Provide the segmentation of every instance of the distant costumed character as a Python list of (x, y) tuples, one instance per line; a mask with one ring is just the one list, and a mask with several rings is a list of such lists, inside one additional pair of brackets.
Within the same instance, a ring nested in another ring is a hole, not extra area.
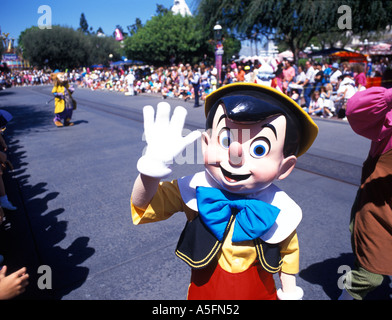
[(54, 86), (52, 92), (55, 98), (55, 111), (54, 109), (55, 116), (53, 120), (55, 125), (58, 127), (74, 125), (71, 121), (73, 110), (75, 110), (77, 105), (75, 101), (72, 96), (74, 90), (73, 86), (69, 86), (68, 80), (66, 74), (62, 72), (58, 72), (51, 75)]

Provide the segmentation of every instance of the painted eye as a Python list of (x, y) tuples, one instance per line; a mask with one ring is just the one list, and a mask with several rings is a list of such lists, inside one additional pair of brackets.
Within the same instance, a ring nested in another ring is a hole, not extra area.
[(270, 144), (268, 139), (258, 139), (253, 142), (252, 143), (250, 147), (250, 153), (252, 157), (256, 158), (260, 158), (268, 154), (270, 149)]
[(233, 140), (232, 134), (231, 133), (229, 129), (223, 128), (219, 134), (218, 139), (219, 143), (223, 148), (228, 149), (230, 145)]

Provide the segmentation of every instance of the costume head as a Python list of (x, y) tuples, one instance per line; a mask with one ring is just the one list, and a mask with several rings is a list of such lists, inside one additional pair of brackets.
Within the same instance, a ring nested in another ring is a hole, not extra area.
[(287, 122), (285, 148), (285, 155), (287, 156), (292, 154), (298, 157), (306, 152), (314, 141), (318, 133), (318, 127), (311, 118), (294, 100), (271, 87), (249, 83), (233, 83), (225, 86), (207, 96), (205, 102), (206, 130), (211, 129), (216, 110), (221, 103), (224, 107), (228, 118), (235, 122), (257, 122), (276, 115), (285, 115)]
[(55, 86), (61, 85), (63, 86), (67, 84), (68, 82), (67, 75), (63, 72), (56, 72), (51, 74), (51, 78)]
[(317, 135), (318, 128), (311, 118), (292, 99), (270, 87), (247, 83), (235, 83), (218, 89), (206, 97), (205, 108), (207, 133), (203, 133), (202, 146), (205, 165), (207, 171), (227, 191), (238, 193), (246, 193), (253, 192), (267, 187), (276, 179), (283, 179), (290, 174), (295, 165), (297, 157), (303, 154), (310, 147)]

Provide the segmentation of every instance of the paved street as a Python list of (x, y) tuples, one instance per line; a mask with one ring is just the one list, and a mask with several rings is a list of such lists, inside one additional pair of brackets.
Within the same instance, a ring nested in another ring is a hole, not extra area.
[[(185, 223), (185, 216), (180, 212), (167, 221), (148, 225), (133, 226), (130, 216), (129, 199), (134, 181), (137, 175), (136, 163), (145, 145), (143, 139), (142, 106), (149, 104), (154, 106), (163, 99), (149, 95), (130, 96), (106, 91), (95, 92), (85, 89), (76, 89), (74, 96), (79, 104), (73, 118), (75, 126), (58, 128), (53, 125), (53, 101), (46, 103), (51, 97), (51, 86), (11, 88), (0, 92), (0, 108), (9, 111), (14, 117), (4, 134), (9, 146), (9, 156), (16, 170), (6, 174), (4, 178), (10, 200), (19, 207), (16, 212), (6, 212), (6, 222), (0, 228), (0, 251), (11, 271), (27, 265), (31, 280), (27, 292), (19, 298), (32, 299), (120, 299), (185, 300), (191, 270), (174, 255), (175, 246)], [(353, 133), (346, 121), (316, 119), (320, 132), (312, 148), (299, 160), (296, 168), (287, 179), (278, 183), (303, 209), (303, 219), (298, 229), (301, 250), (300, 271), (296, 282), (305, 290), (304, 300), (336, 300), (339, 294), (339, 279), (353, 262), (348, 227), (351, 207), (359, 182), (362, 163), (368, 154), (369, 142)], [(167, 99), (172, 106), (183, 105), (188, 111), (186, 128), (192, 130), (204, 128), (204, 108), (192, 108), (193, 102), (184, 103), (179, 100)], [(40, 289), (38, 283), (41, 276), (37, 268), (42, 265), (48, 265), (52, 272), (52, 289)], [(197, 164), (175, 165), (171, 179), (202, 170), (203, 165)], [(391, 299), (391, 280), (388, 276), (381, 287), (370, 295), (368, 299)]]

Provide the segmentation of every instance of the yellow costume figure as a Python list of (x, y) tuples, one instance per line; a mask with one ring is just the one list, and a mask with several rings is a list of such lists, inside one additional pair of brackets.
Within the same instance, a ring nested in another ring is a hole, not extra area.
[(54, 84), (52, 91), (55, 97), (55, 111), (54, 109), (55, 116), (53, 120), (55, 125), (59, 127), (66, 126), (70, 126), (74, 124), (71, 121), (73, 110), (77, 109), (76, 108), (76, 102), (72, 96), (74, 89), (73, 87), (69, 85), (67, 78), (65, 73), (55, 73), (51, 75), (53, 80)]

